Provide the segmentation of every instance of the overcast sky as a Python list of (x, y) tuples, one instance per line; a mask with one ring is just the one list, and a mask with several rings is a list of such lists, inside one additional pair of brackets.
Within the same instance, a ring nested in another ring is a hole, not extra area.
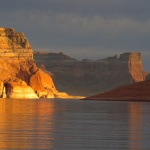
[(62, 52), (76, 58), (85, 58), (98, 59), (103, 58), (117, 54), (120, 54), (125, 52), (138, 51), (142, 53), (143, 57), (144, 66), (146, 70), (150, 71), (150, 4), (150, 0), (0, 0), (0, 27), (11, 27), (18, 31), (24, 32), (31, 45), (33, 50), (37, 50), (55, 52)]

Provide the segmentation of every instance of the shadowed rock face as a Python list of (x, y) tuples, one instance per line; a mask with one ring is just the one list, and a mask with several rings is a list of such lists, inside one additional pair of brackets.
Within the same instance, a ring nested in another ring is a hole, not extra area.
[(47, 98), (62, 97), (70, 97), (65, 93), (61, 93), (57, 91), (50, 75), (44, 72), (37, 67), (36, 64), (33, 59), (33, 54), (32, 49), (29, 43), (23, 33), (19, 33), (14, 31), (14, 29), (10, 28), (0, 28), (0, 97), (3, 98), (34, 98), (43, 97)]
[(78, 61), (74, 59), (70, 58), (70, 61), (64, 57), (63, 61), (61, 56), (61, 61), (59, 61), (59, 55), (58, 53), (56, 61), (54, 61), (54, 57), (52, 57), (49, 52), (48, 56), (47, 54), (38, 54), (34, 55), (34, 58), (38, 65), (44, 64), (47, 70), (52, 72), (55, 75), (53, 79), (56, 86), (58, 90), (65, 91), (70, 94), (75, 95), (81, 95), (88, 96), (96, 94), (100, 92), (103, 92), (108, 91), (117, 87), (141, 81), (144, 81), (147, 77), (148, 79), (148, 73), (147, 73), (143, 71), (142, 62), (142, 58), (141, 53), (137, 52), (133, 52), (129, 53), (125, 53), (120, 55), (121, 56), (107, 57), (109, 58), (94, 61), (88, 60)]
[(84, 100), (127, 100), (125, 101), (129, 100), (144, 101), (142, 100), (149, 101), (150, 101), (150, 80), (145, 80), (147, 81), (143, 81), (136, 83), (134, 83), (134, 84), (121, 87), (118, 88), (110, 91), (108, 92), (103, 93), (93, 96), (85, 98)]

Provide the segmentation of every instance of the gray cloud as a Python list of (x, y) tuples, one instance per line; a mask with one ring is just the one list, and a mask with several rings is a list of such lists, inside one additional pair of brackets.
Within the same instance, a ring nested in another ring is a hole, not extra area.
[[(34, 50), (41, 49), (41, 50), (58, 51), (62, 51), (74, 57), (83, 58), (87, 57), (90, 58), (104, 57), (112, 54), (130, 51), (142, 51), (145, 59), (145, 64), (150, 63), (148, 57), (150, 46), (149, 47), (150, 31), (150, 10), (149, 8), (150, 4), (149, 0), (107, 0), (12, 0), (0, 0), (1, 4), (0, 7), (0, 26), (7, 27), (13, 27), (16, 31), (20, 31), (25, 32), (25, 34), (29, 40)], [(148, 65), (144, 65), (149, 69)]]

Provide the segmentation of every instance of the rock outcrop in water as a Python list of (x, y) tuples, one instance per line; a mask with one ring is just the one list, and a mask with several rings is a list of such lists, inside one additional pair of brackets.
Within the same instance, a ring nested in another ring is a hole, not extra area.
[(61, 97), (70, 97), (65, 93), (61, 93), (57, 91), (50, 75), (44, 72), (36, 66), (36, 64), (33, 58), (33, 52), (31, 47), (28, 41), (24, 35), (23, 33), (15, 32), (14, 29), (10, 28), (0, 28), (0, 97), (3, 98), (33, 98), (44, 97), (48, 98)]
[(103, 92), (108, 91), (117, 87), (137, 82), (142, 81), (149, 78), (149, 74), (144, 71), (142, 65), (142, 57), (141, 53), (137, 52), (129, 52), (131, 53), (126, 53), (122, 54), (119, 56), (115, 55), (115, 56), (104, 59), (93, 61), (85, 59), (86, 60), (81, 61), (68, 57), (65, 55), (61, 53), (57, 54), (51, 53), (36, 53), (34, 54), (34, 58), (38, 65), (39, 67), (42, 63), (46, 68), (46, 69), (54, 74), (54, 82), (59, 90), (65, 91), (70, 94), (73, 95), (81, 95), (88, 96), (96, 94), (100, 92)]
[(134, 84), (121, 87), (118, 88), (110, 91), (108, 92), (102, 93), (94, 96), (88, 97), (82, 100), (113, 100), (126, 101), (130, 100), (131, 101), (150, 101), (150, 80), (145, 80), (147, 81), (143, 81), (135, 83)]

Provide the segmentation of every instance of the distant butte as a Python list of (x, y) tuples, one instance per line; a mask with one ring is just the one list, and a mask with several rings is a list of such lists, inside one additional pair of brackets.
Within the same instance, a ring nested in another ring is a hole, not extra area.
[(103, 59), (96, 60), (94, 61), (85, 59), (81, 61), (72, 58), (62, 53), (43, 53), (37, 52), (39, 53), (35, 53), (34, 58), (37, 63), (37, 65), (40, 67), (42, 63), (46, 68), (49, 71), (53, 74), (54, 74), (53, 78), (56, 86), (58, 90), (62, 91), (66, 91), (68, 94), (73, 95), (78, 95), (89, 96), (108, 91), (118, 87), (150, 79), (150, 75), (149, 73), (144, 71), (142, 61), (142, 54), (139, 52), (132, 52), (124, 53), (120, 55), (117, 55)]

